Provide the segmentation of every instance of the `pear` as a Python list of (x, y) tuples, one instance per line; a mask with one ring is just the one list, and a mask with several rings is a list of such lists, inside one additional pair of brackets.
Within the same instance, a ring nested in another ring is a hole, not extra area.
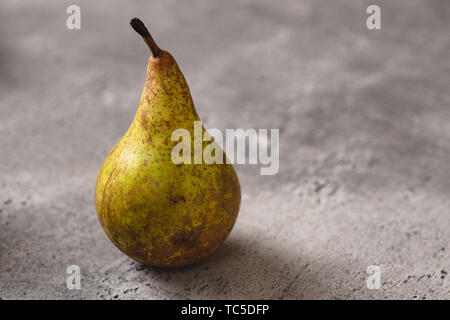
[[(113, 148), (105, 160), (98, 174), (95, 191), (95, 205), (98, 218), (109, 239), (124, 253), (136, 261), (150, 266), (163, 267), (177, 267), (192, 264), (206, 257), (216, 250), (225, 240), (234, 226), (240, 208), (241, 194), (239, 181), (233, 166), (227, 161), (225, 153), (219, 146), (215, 146), (215, 152), (222, 152), (223, 163), (199, 164), (174, 163), (171, 158), (172, 150), (180, 141), (171, 141), (172, 133), (177, 129), (186, 129), (190, 132), (191, 146), (195, 143), (194, 122), (200, 120), (195, 109), (188, 85), (175, 60), (170, 53), (159, 48), (142, 22), (135, 17), (130, 23), (134, 30), (140, 34), (149, 47), (152, 54), (148, 61), (145, 83), (137, 112), (134, 119), (126, 133)], [(204, 150), (207, 146), (202, 142), (200, 150)], [(194, 152), (190, 152), (189, 158), (194, 159)], [(202, 125), (202, 135), (207, 131)]]

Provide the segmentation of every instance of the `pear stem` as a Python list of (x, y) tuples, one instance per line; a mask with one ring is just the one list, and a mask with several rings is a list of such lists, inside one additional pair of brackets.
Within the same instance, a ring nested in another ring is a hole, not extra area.
[(146, 43), (150, 49), (154, 58), (158, 57), (161, 53), (161, 49), (159, 48), (149, 32), (142, 21), (141, 20), (137, 18), (133, 18), (130, 22), (131, 27), (141, 36)]

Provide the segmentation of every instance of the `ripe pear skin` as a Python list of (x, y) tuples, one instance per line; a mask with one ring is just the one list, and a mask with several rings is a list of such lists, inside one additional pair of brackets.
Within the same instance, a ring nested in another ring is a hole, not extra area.
[[(191, 146), (194, 146), (194, 121), (200, 121), (194, 106), (188, 85), (175, 60), (168, 51), (159, 50), (156, 56), (149, 57), (144, 88), (136, 115), (128, 130), (108, 155), (103, 164), (98, 175), (95, 191), (95, 203), (98, 219), (109, 238), (120, 250), (133, 259), (146, 265), (160, 267), (177, 267), (192, 264), (208, 256), (220, 246), (229, 234), (235, 223), (240, 208), (241, 194), (239, 181), (233, 166), (225, 163), (226, 157), (222, 149), (224, 164), (177, 164), (172, 161), (171, 156), (172, 150), (179, 141), (170, 141), (173, 131), (180, 128), (187, 129), (191, 135)], [(202, 126), (202, 134), (206, 130)]]

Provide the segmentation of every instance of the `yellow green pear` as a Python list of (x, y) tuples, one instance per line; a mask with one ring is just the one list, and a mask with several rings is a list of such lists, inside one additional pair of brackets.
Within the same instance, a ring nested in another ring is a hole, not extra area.
[[(180, 144), (194, 146), (198, 133), (194, 134), (194, 122), (200, 120), (195, 109), (188, 85), (175, 60), (169, 52), (159, 49), (144, 25), (139, 19), (134, 18), (131, 22), (133, 29), (139, 33), (150, 48), (152, 54), (148, 61), (145, 83), (139, 106), (134, 119), (126, 133), (111, 151), (105, 160), (98, 175), (95, 191), (95, 204), (98, 218), (106, 233), (113, 243), (123, 252), (134, 260), (147, 265), (161, 267), (176, 267), (192, 264), (206, 257), (218, 248), (228, 236), (235, 223), (240, 208), (241, 192), (238, 178), (232, 165), (227, 163), (224, 151), (214, 144), (215, 159), (221, 158), (223, 163), (202, 164), (194, 164), (194, 150), (187, 150), (188, 163), (175, 163), (172, 159), (173, 148)], [(189, 132), (191, 141), (174, 141), (172, 134), (178, 129), (184, 129)], [(203, 142), (200, 147), (201, 151), (211, 150), (211, 142)], [(206, 132), (202, 125), (200, 136)]]

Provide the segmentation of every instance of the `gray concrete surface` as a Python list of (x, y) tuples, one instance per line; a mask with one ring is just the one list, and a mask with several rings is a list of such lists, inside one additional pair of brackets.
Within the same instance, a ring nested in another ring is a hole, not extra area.
[[(450, 287), (450, 195), (450, 2), (443, 0), (376, 1), (382, 8), (382, 31), (369, 31), (365, 26), (367, 4), (376, 2), (342, 0), (268, 1), (76, 1), (82, 8), (82, 30), (72, 31), (65, 29), (66, 8), (72, 1), (23, 1), (3, 0), (0, 5), (0, 298), (5, 299), (82, 299), (263, 298), (286, 299), (449, 299)], [(95, 179), (102, 161), (130, 124), (137, 107), (143, 85), (148, 49), (127, 24), (134, 15), (146, 21), (160, 46), (172, 52), (188, 80), (199, 114), (209, 128), (280, 128), (280, 172), (274, 176), (259, 176), (259, 166), (237, 166), (244, 196), (238, 222), (225, 244), (214, 254), (195, 266), (172, 270), (151, 269), (133, 262), (110, 243), (96, 218), (93, 200)], [(66, 289), (66, 268), (73, 264), (81, 266), (82, 290)], [(380, 266), (382, 288), (370, 291), (366, 286), (368, 265)]]

